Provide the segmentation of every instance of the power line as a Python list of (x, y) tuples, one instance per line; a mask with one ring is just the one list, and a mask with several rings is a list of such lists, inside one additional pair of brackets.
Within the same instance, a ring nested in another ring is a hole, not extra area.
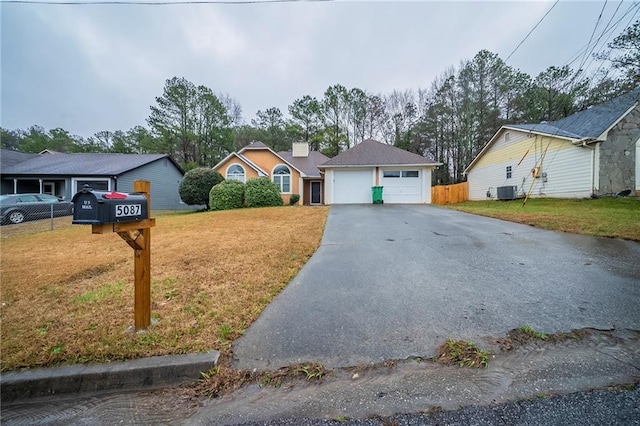
[(156, 6), (179, 5), (210, 4), (233, 5), (239, 5), (277, 3), (323, 2), (331, 2), (335, 0), (200, 0), (202, 1), (194, 0), (158, 1), (139, 1), (135, 0), (115, 1), (108, 0), (94, 1), (79, 0), (75, 1), (66, 1), (36, 0), (0, 0), (0, 4), (24, 4), (47, 5), (130, 5)]
[[(607, 40), (602, 38), (607, 32), (612, 33), (607, 37), (610, 37), (621, 22), (625, 18), (636, 8), (636, 11), (632, 15), (625, 27), (625, 31), (634, 19), (638, 12), (639, 3), (634, 2), (620, 18), (615, 22), (613, 26), (609, 27), (609, 25), (613, 19), (619, 8), (618, 7), (609, 21), (591, 49), (589, 53), (591, 57), (589, 62), (584, 69), (588, 69), (594, 61), (595, 59), (593, 52), (602, 39), (606, 44)], [(596, 77), (604, 64), (605, 60), (601, 59), (596, 71), (589, 76), (585, 74), (582, 78), (584, 80), (588, 80), (590, 89), (594, 85), (594, 81), (592, 77)], [(585, 64), (582, 62), (581, 67)]]
[[(589, 46), (593, 40), (594, 36), (607, 4), (607, 1), (605, 1), (598, 17), (596, 23), (592, 32), (589, 40), (587, 44), (587, 46)], [(579, 67), (577, 68), (582, 69), (586, 61), (589, 56), (588, 49), (586, 49), (582, 60)], [(591, 52), (595, 49), (596, 43), (591, 50)]]
[(524, 38), (508, 56), (504, 62), (508, 62), (511, 57), (528, 38), (533, 32), (542, 22), (546, 17), (554, 8), (559, 2), (559, 0), (556, 0), (554, 4), (549, 9), (535, 25)]

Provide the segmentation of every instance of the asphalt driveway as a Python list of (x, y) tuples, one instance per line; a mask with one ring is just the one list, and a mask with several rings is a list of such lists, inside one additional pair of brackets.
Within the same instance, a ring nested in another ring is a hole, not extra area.
[(437, 346), (449, 338), (473, 340), (481, 346), (489, 346), (493, 337), (502, 337), (511, 329), (524, 325), (549, 333), (588, 327), (603, 329), (619, 328), (640, 329), (640, 244), (628, 241), (564, 234), (430, 206), (351, 205), (331, 207), (321, 247), (287, 287), (265, 310), (260, 317), (233, 346), (235, 366), (241, 368), (275, 368), (294, 363), (314, 361), (333, 368), (417, 356), (427, 357), (435, 355)]

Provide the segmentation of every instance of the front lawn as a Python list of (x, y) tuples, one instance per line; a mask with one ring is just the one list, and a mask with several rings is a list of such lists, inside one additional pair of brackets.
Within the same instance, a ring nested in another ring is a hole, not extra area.
[(547, 229), (587, 235), (622, 238), (631, 240), (640, 241), (640, 199), (636, 198), (565, 199), (529, 199), (523, 207), (523, 200), (505, 201), (472, 201), (445, 206), (452, 209), (534, 226)]
[(151, 238), (152, 256), (152, 325), (148, 331), (137, 333), (130, 331), (133, 324), (133, 250), (116, 234), (93, 235), (89, 226), (76, 225), (49, 232), (2, 236), (0, 281), (1, 371), (70, 363), (104, 362), (168, 354), (180, 354), (216, 349), (225, 350), (258, 316), (266, 306), (287, 284), (319, 246), (328, 211), (325, 207), (278, 207), (158, 216)]

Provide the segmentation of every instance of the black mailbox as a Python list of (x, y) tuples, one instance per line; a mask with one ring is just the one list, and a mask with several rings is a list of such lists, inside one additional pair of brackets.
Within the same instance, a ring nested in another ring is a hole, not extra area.
[(141, 194), (132, 194), (116, 192), (108, 192), (92, 191), (86, 184), (82, 191), (75, 194), (72, 201), (74, 203), (73, 224), (101, 224), (129, 222), (148, 219), (148, 202), (145, 196)]

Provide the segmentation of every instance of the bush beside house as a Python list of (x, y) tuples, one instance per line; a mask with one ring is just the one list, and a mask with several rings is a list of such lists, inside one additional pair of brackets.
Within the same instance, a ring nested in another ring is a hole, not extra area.
[(235, 180), (225, 180), (214, 186), (210, 192), (210, 210), (224, 210), (242, 208), (244, 205), (244, 200), (245, 186), (242, 182)]
[(206, 205), (207, 211), (210, 208), (209, 201), (210, 192), (213, 187), (225, 179), (218, 173), (209, 168), (196, 168), (186, 173), (179, 187), (179, 193), (183, 202), (189, 205)]
[(279, 187), (277, 185), (267, 178), (250, 179), (245, 185), (245, 199), (247, 207), (257, 207), (282, 206), (283, 204)]

